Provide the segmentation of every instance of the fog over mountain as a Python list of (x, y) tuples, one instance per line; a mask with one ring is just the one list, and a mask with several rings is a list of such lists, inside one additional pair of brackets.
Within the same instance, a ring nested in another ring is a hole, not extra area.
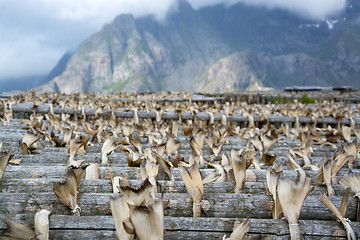
[[(105, 23), (110, 22), (118, 15), (122, 13), (131, 13), (135, 20), (149, 18), (161, 26), (167, 25), (168, 17), (180, 13), (179, 3), (184, 2), (175, 0), (147, 1), (137, 0), (111, 1), (90, 1), (80, 0), (75, 2), (70, 0), (60, 1), (52, 1), (40, 0), (35, 2), (15, 0), (11, 1), (5, 0), (0, 0), (0, 34), (7, 37), (0, 39), (0, 49), (3, 53), (0, 57), (0, 83), (6, 79), (20, 77), (46, 75), (66, 51), (75, 51), (82, 40), (84, 40), (100, 29)], [(302, 1), (292, 0), (246, 0), (228, 1), (212, 0), (208, 1), (202, 0), (192, 0), (188, 2), (194, 11), (200, 13), (206, 9), (220, 8), (228, 12), (239, 4), (244, 8), (249, 8), (253, 14), (263, 11), (274, 14), (281, 13), (277, 21), (283, 21), (279, 19), (286, 14), (297, 21), (297, 27), (316, 26), (336, 26), (340, 18), (345, 16), (355, 1), (335, 0)], [(269, 21), (265, 18), (247, 15), (243, 17), (246, 21), (244, 29), (257, 25), (261, 21)], [(200, 15), (198, 16), (212, 25), (211, 21), (220, 17), (227, 17), (218, 15), (204, 17)], [(263, 33), (253, 31), (256, 39)], [(235, 47), (228, 42), (226, 47)], [(243, 48), (235, 50), (244, 50), (246, 47), (244, 42)], [(262, 26), (270, 30), (271, 26)], [(149, 13), (153, 17), (148, 17)], [(225, 31), (229, 29), (226, 26)]]
[(350, 5), (332, 17), (319, 21), (311, 20), (288, 10), (269, 6), (263, 7), (245, 2), (230, 4), (216, 4), (206, 7), (194, 8), (188, 1), (178, 1), (177, 7), (170, 11), (165, 19), (160, 20), (152, 16), (135, 17), (131, 14), (120, 14), (112, 23), (104, 25), (102, 29), (83, 41), (68, 63), (63, 73), (40, 88), (44, 90), (59, 90), (65, 92), (82, 91), (157, 91), (161, 90), (212, 91), (261, 90), (269, 88), (280, 89), (290, 85), (309, 85), (334, 86), (348, 84), (358, 88), (359, 66), (360, 61), (359, 56), (359, 2), (349, 0)]

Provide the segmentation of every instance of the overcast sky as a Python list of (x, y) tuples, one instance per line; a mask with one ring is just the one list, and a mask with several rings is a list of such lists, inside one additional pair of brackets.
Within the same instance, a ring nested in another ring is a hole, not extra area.
[[(111, 22), (116, 15), (123, 13), (133, 13), (135, 17), (150, 14), (155, 15), (157, 19), (164, 20), (168, 9), (176, 9), (176, 0), (76, 0), (0, 0), (0, 79), (48, 73), (66, 51), (75, 50), (80, 42), (99, 30), (103, 24)], [(201, 7), (222, 3), (230, 5), (239, 2), (254, 5), (285, 9), (303, 17), (307, 21), (320, 21), (342, 10), (346, 4), (346, 0), (188, 0), (196, 10)]]

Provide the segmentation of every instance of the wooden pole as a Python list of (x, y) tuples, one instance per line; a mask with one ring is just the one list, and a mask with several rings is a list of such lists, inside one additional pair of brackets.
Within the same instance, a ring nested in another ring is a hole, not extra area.
[[(24, 103), (18, 103), (13, 105), (12, 109), (14, 113), (32, 113), (34, 110), (34, 106), (33, 102), (26, 102)], [(269, 114), (267, 117), (269, 122), (272, 123), (278, 122), (285, 123), (295, 123), (296, 119), (295, 117), (284, 116), (282, 115)], [(203, 120), (209, 120), (209, 115), (205, 112), (198, 112), (195, 117), (193, 114), (185, 112), (181, 114), (181, 120), (192, 120), (195, 118)], [(61, 108), (59, 105), (54, 108), (54, 113), (57, 114), (65, 113), (66, 114), (74, 115), (75, 113), (74, 109), (68, 106)], [(233, 115), (227, 116), (227, 121), (236, 122), (248, 122), (248, 117), (241, 115)], [(114, 112), (116, 117), (129, 118), (133, 118), (133, 111), (125, 111), (125, 109), (121, 109)], [(152, 111), (148, 112), (144, 111), (138, 111), (138, 118), (145, 118), (156, 119), (156, 112)], [(161, 117), (164, 120), (178, 120), (178, 115), (174, 112), (164, 112)], [(317, 119), (317, 123), (334, 124), (338, 123), (337, 119), (330, 117), (326, 117)], [(50, 109), (49, 105), (46, 104), (42, 104), (36, 108), (36, 113), (46, 114), (49, 113)], [(86, 116), (95, 116), (96, 110), (95, 108), (85, 108), (84, 111)], [(313, 123), (313, 120), (309, 117), (303, 117), (299, 116), (299, 123)], [(112, 110), (108, 108), (104, 108), (102, 113), (98, 114), (100, 116), (111, 116)], [(253, 117), (255, 122), (263, 121), (259, 115), (255, 114), (251, 114)], [(346, 118), (342, 118), (341, 124), (350, 125), (350, 119)], [(214, 115), (214, 121), (221, 121), (222, 114), (218, 114)], [(360, 117), (355, 117), (354, 120), (355, 124), (360, 125)], [(81, 115), (81, 109), (78, 109), (76, 114)]]

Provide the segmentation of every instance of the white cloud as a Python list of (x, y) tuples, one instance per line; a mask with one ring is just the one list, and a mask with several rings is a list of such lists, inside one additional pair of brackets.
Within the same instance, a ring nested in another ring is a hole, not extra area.
[[(336, 14), (344, 8), (346, 4), (346, 0), (300, 0), (274, 0), (267, 4), (268, 7), (280, 8), (285, 9), (290, 11), (312, 19), (317, 20), (323, 20), (330, 15)], [(260, 4), (265, 0), (257, 0)]]
[(21, 0), (0, 0), (4, 2), (9, 2), (13, 6), (20, 6), (23, 10), (32, 12), (41, 15), (45, 17), (62, 21), (67, 21), (80, 22), (85, 21), (89, 23), (97, 25), (112, 21), (115, 16), (122, 13), (131, 13), (136, 17), (151, 14), (160, 19), (164, 18), (169, 8), (176, 3), (177, 0), (158, 0), (154, 1), (142, 0), (78, 0), (29, 0), (25, 1)]
[(91, 0), (79, 0), (75, 1), (71, 0), (57, 0), (55, 1), (62, 5), (55, 13), (55, 16), (61, 19), (82, 20), (87, 20), (93, 18), (104, 20), (110, 18), (111, 21), (112, 18), (120, 13), (131, 13), (136, 16), (140, 16), (149, 14), (153, 14), (159, 18), (164, 18), (166, 13), (170, 6), (174, 4), (175, 0), (159, 0), (155, 1), (141, 0), (109, 0), (105, 1)]
[(335, 14), (342, 10), (346, 5), (346, 0), (226, 0), (189, 0), (190, 3), (196, 8), (222, 3), (229, 5), (240, 2), (250, 5), (257, 6), (263, 6), (267, 7), (271, 9), (276, 8), (284, 9), (310, 19), (313, 20), (323, 20), (327, 17), (331, 15)]
[(160, 0), (156, 1), (138, 0), (64, 0), (0, 0), (0, 78), (15, 77), (37, 74), (46, 74), (55, 66), (57, 62), (64, 53), (69, 50), (75, 50), (79, 43), (101, 28), (106, 23), (110, 22), (118, 15), (122, 13), (132, 13), (136, 17), (152, 14), (158, 19), (162, 19), (166, 16), (167, 11), (176, 0)]
[(7, 40), (1, 41), (1, 46), (7, 46), (5, 47), (1, 47), (0, 68), (0, 79), (3, 78), (19, 77), (33, 75), (42, 75), (48, 73), (43, 71), (45, 69), (48, 71), (53, 68), (55, 63), (61, 58), (66, 49), (62, 48), (55, 48), (46, 45), (46, 40), (44, 36), (39, 35), (31, 36), (18, 36), (15, 41), (13, 37)]

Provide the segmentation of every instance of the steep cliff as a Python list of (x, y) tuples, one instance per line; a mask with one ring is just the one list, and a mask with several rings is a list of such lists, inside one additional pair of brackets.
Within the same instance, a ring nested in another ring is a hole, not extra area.
[(178, 9), (170, 12), (164, 22), (159, 22), (150, 16), (135, 19), (131, 14), (122, 14), (83, 42), (72, 56), (61, 74), (39, 88), (43, 91), (77, 92), (182, 90), (191, 91), (228, 91), (252, 89), (263, 89), (267, 87), (279, 89), (291, 85), (319, 85), (324, 86), (349, 85), (360, 89), (360, 65), (360, 5), (355, 1), (350, 1), (346, 11), (336, 18), (320, 22), (312, 22), (292, 15), (288, 12), (248, 6), (239, 3), (229, 7), (218, 5), (195, 10), (185, 0), (180, 0)]

